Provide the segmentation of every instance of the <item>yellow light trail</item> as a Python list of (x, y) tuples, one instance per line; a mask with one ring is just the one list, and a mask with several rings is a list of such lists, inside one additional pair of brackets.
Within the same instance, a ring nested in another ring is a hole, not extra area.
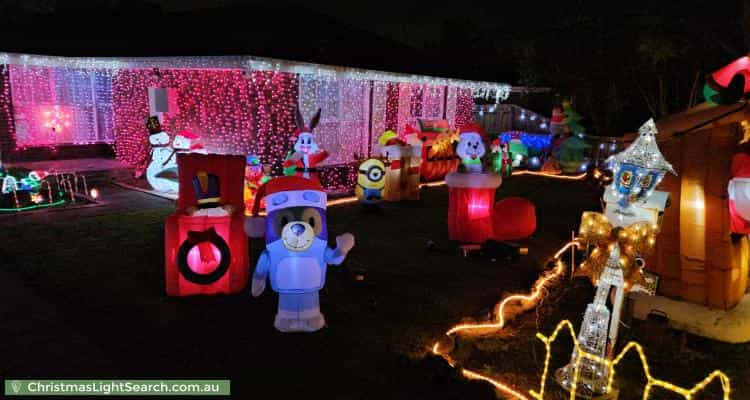
[(617, 366), (628, 352), (635, 351), (639, 356), (644, 374), (647, 379), (643, 392), (642, 399), (647, 400), (653, 387), (659, 387), (680, 395), (686, 400), (691, 400), (695, 394), (705, 389), (707, 385), (717, 379), (721, 382), (724, 400), (730, 400), (731, 386), (730, 378), (720, 370), (714, 371), (701, 381), (690, 388), (685, 388), (666, 381), (655, 378), (651, 375), (650, 368), (642, 346), (635, 342), (629, 342), (612, 361), (587, 352), (581, 348), (571, 322), (567, 320), (562, 320), (549, 337), (537, 332), (536, 336), (545, 344), (546, 352), (544, 368), (538, 391), (530, 390), (530, 394), (534, 399), (543, 400), (545, 387), (549, 371), (549, 361), (551, 357), (551, 347), (560, 332), (566, 328), (574, 342), (575, 351), (579, 356), (576, 360), (575, 366), (574, 379), (571, 385), (570, 400), (576, 400), (576, 390), (579, 377), (579, 361), (584, 358), (603, 365), (608, 369), (609, 374), (608, 379), (607, 392), (611, 392), (613, 384)]
[[(545, 363), (539, 391), (529, 390), (530, 395), (537, 400), (543, 400), (551, 353), (551, 346), (562, 329), (567, 327), (573, 339), (576, 353), (580, 355), (577, 359), (570, 400), (575, 399), (578, 376), (578, 363), (583, 357), (604, 364), (609, 370), (609, 379), (607, 389), (611, 391), (614, 380), (615, 368), (627, 353), (632, 350), (638, 352), (647, 381), (643, 393), (643, 400), (647, 400), (652, 387), (660, 387), (683, 396), (685, 400), (693, 400), (694, 395), (716, 379), (720, 381), (724, 395), (723, 400), (730, 400), (731, 386), (729, 378), (721, 370), (716, 370), (691, 388), (684, 388), (663, 380), (653, 378), (644, 352), (640, 344), (633, 342), (628, 343), (615, 359), (611, 361), (583, 351), (580, 347), (572, 325), (569, 321), (565, 320), (560, 322), (550, 337), (537, 333), (537, 337), (545, 344), (546, 352)], [(512, 295), (502, 300), (498, 305), (495, 313), (496, 321), (491, 323), (465, 324), (456, 325), (446, 332), (447, 336), (460, 332), (481, 329), (502, 329), (508, 319), (536, 305), (542, 296), (543, 290), (558, 279), (563, 276), (565, 269), (560, 257), (564, 252), (574, 246), (577, 248), (583, 245), (577, 240), (572, 240), (557, 251), (554, 257), (557, 261), (556, 266), (552, 271), (539, 277), (528, 295)], [(531, 399), (509, 384), (477, 372), (461, 368), (461, 374), (469, 379), (486, 381), (492, 385), (498, 390), (517, 399), (524, 400)], [(510, 302), (521, 302), (526, 305), (514, 314), (506, 316), (505, 308)], [(455, 366), (449, 356), (440, 352), (438, 341), (432, 346), (432, 352), (443, 357), (451, 366)]]

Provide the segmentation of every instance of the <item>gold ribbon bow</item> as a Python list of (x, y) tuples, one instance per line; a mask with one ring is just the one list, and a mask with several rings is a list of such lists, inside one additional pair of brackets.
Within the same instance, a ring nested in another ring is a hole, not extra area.
[(613, 227), (605, 215), (597, 212), (584, 212), (579, 231), (579, 240), (595, 246), (588, 258), (580, 266), (574, 275), (581, 276), (588, 276), (596, 285), (605, 267), (611, 252), (616, 242), (620, 249), (620, 264), (625, 282), (625, 288), (629, 289), (635, 284), (646, 285), (642, 271), (642, 266), (637, 262), (637, 258), (651, 254), (654, 248), (658, 227), (647, 222), (637, 222), (626, 227)]

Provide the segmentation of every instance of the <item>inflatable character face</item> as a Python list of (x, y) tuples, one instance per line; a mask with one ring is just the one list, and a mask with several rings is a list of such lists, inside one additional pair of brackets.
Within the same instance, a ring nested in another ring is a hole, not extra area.
[(180, 135), (176, 135), (172, 145), (173, 148), (179, 150), (189, 150), (191, 146), (191, 139), (184, 137), (186, 136)]
[(375, 159), (368, 159), (360, 165), (358, 173), (357, 184), (364, 189), (370, 189), (381, 190), (385, 185), (385, 166), (382, 161)]
[(272, 243), (280, 240), (286, 250), (293, 252), (303, 252), (308, 250), (316, 240), (327, 241), (327, 233), (325, 215), (325, 210), (313, 207), (292, 207), (274, 211), (268, 217), (267, 222), (266, 243)]
[(456, 150), (458, 156), (462, 159), (466, 159), (477, 160), (484, 156), (486, 149), (480, 134), (471, 132), (473, 133), (462, 133)]
[(321, 113), (320, 107), (311, 119), (309, 124), (306, 125), (298, 107), (295, 111), (296, 122), (299, 133), (296, 141), (294, 145), (294, 151), (304, 155), (310, 155), (318, 152), (319, 150), (318, 146), (312, 134), (313, 129), (318, 125)]
[(319, 148), (311, 132), (303, 132), (299, 134), (299, 135), (294, 145), (294, 149), (295, 151), (305, 155), (313, 154), (318, 152)]
[(161, 132), (149, 135), (149, 143), (152, 145), (160, 146), (161, 145), (166, 145), (168, 144), (170, 139), (168, 134), (166, 132), (162, 131)]

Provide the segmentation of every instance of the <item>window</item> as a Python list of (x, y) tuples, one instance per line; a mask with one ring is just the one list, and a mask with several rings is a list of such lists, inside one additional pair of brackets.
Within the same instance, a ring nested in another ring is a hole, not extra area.
[(20, 147), (33, 146), (44, 146), (64, 144), (109, 143), (114, 142), (112, 96), (112, 75), (110, 70), (98, 70), (10, 65), (11, 90), (16, 130), (16, 145)]
[(321, 108), (321, 118), (319, 124), (314, 130), (315, 139), (322, 150), (328, 151), (330, 155), (322, 164), (326, 165), (348, 163), (354, 160), (354, 154), (367, 154), (369, 131), (370, 81), (317, 78), (309, 75), (300, 75), (300, 107), (305, 123), (308, 123), (317, 110)]

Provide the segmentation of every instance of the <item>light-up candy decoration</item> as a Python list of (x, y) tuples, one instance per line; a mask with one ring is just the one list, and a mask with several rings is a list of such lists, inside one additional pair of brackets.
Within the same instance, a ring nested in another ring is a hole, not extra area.
[(309, 179), (313, 178), (318, 180), (316, 166), (328, 157), (328, 152), (320, 149), (312, 133), (313, 129), (317, 126), (321, 115), (321, 109), (319, 108), (315, 115), (311, 118), (310, 123), (306, 125), (298, 107), (295, 114), (296, 116), (297, 130), (294, 135), (296, 138), (291, 155), (283, 163), (284, 168), (295, 166), (296, 175)]
[(71, 125), (71, 118), (69, 114), (63, 110), (62, 110), (60, 106), (54, 105), (51, 110), (47, 110), (42, 113), (44, 119), (43, 124), (44, 127), (53, 131), (53, 132), (60, 133), (66, 128), (69, 128)]
[(671, 165), (663, 156), (657, 145), (656, 138), (657, 130), (653, 119), (650, 119), (639, 128), (639, 135), (634, 142), (623, 151), (608, 158), (606, 163), (612, 163), (613, 175), (613, 182), (607, 189), (611, 195), (618, 199), (618, 204), (623, 208), (628, 208), (631, 204), (648, 199), (667, 172), (676, 173)]

